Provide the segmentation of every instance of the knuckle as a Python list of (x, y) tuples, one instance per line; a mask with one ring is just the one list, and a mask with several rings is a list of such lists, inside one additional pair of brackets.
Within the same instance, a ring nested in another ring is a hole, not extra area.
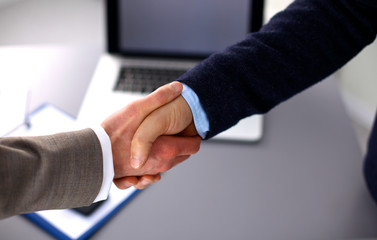
[(194, 153), (195, 153), (199, 152), (201, 144), (200, 146), (200, 142), (199, 145), (198, 143), (194, 149)]
[(167, 164), (165, 164), (159, 167), (159, 172), (163, 173), (164, 172), (168, 172), (166, 171), (170, 170), (170, 166)]
[(133, 116), (137, 114), (138, 112), (139, 107), (138, 106), (138, 101), (134, 101), (136, 102), (133, 102), (128, 105), (127, 104), (126, 111), (127, 115)]
[(168, 91), (166, 91), (164, 87), (161, 87), (158, 89), (153, 93), (149, 96), (154, 99), (152, 100), (154, 101), (159, 105), (166, 103), (168, 100)]
[(197, 137), (195, 144), (194, 144), (192, 149), (193, 151), (193, 153), (195, 153), (199, 152), (201, 145), (201, 141), (200, 137)]

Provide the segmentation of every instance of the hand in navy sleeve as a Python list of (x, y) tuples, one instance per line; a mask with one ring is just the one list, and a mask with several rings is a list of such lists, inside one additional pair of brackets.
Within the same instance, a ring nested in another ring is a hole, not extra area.
[[(150, 154), (153, 154), (153, 145), (159, 136), (170, 135), (177, 135), (184, 136), (183, 139), (200, 139), (194, 125), (193, 118), (190, 108), (184, 98), (181, 96), (173, 101), (156, 110), (152, 113), (141, 123), (132, 140), (131, 147), (131, 166), (136, 169), (142, 168), (145, 164), (149, 164)], [(196, 150), (197, 152), (199, 149), (199, 145)]]

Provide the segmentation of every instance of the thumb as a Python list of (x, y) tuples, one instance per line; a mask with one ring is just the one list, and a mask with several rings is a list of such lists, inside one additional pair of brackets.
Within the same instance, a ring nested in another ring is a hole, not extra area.
[(151, 113), (141, 124), (134, 135), (131, 144), (131, 167), (137, 169), (142, 167), (147, 160), (154, 141), (161, 135), (172, 135), (180, 133), (192, 123), (192, 114), (189, 106), (182, 96)]
[(131, 143), (131, 156), (130, 163), (132, 168), (137, 169), (141, 168), (146, 162), (152, 147), (153, 143), (157, 137), (164, 134), (164, 131), (153, 124), (153, 121), (146, 121), (146, 123), (142, 125), (138, 128), (142, 130), (136, 132), (133, 139)]

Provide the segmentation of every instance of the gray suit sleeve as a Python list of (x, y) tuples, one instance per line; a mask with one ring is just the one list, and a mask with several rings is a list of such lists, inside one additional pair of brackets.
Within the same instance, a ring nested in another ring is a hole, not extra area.
[(18, 137), (0, 138), (0, 219), (18, 214), (50, 209), (62, 209), (89, 205), (93, 202), (101, 187), (103, 175), (103, 164), (101, 146), (97, 137), (91, 129), (86, 129), (78, 131), (70, 132), (46, 136), (32, 137)]

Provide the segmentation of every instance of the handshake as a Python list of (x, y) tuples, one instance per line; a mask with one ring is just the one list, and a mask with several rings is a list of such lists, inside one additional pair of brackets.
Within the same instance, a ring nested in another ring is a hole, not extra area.
[(173, 82), (161, 87), (149, 95), (130, 104), (108, 117), (101, 125), (109, 136), (112, 147), (114, 170), (114, 182), (117, 187), (121, 189), (125, 189), (134, 186), (135, 188), (142, 189), (151, 184), (161, 179), (160, 173), (165, 172), (188, 158), (199, 150), (201, 139), (198, 135), (193, 122), (193, 117), (189, 106), (181, 95), (183, 85), (178, 82)]

